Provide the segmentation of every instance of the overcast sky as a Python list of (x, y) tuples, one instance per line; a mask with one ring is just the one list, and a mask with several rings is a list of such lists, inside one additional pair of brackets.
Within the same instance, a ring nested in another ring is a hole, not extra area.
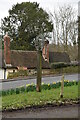
[(16, 4), (18, 1), (18, 3), (25, 2), (29, 1), (34, 2), (40, 3), (40, 7), (45, 8), (43, 9), (48, 10), (52, 12), (55, 10), (53, 9), (55, 9), (59, 6), (61, 6), (65, 4), (69, 4), (73, 6), (77, 11), (78, 9), (78, 3), (80, 0), (0, 0), (0, 22), (2, 17), (2, 19), (7, 16), (8, 16), (8, 10), (12, 8), (12, 5)]

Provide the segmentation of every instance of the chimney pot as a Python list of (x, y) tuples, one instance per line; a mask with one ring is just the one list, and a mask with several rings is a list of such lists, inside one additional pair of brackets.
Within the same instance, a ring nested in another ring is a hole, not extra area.
[(43, 50), (43, 54), (42, 52), (44, 60), (48, 62), (49, 62), (49, 41), (47, 40), (46, 39), (44, 45)]

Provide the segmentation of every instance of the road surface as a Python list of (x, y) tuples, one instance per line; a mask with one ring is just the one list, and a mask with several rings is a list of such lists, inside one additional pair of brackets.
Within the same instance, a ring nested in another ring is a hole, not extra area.
[[(31, 84), (32, 83), (36, 84), (36, 79), (29, 79), (27, 80), (20, 80), (14, 81), (4, 82), (0, 83), (0, 88), (2, 85), (2, 89), (5, 90), (18, 87), (21, 86), (26, 86), (26, 84)], [(51, 76), (53, 77), (49, 76), (51, 77), (47, 76), (49, 77), (44, 77), (42, 78), (42, 82), (47, 83), (45, 84), (56, 82), (61, 80), (61, 76), (53, 76), (55, 77)], [(74, 80), (79, 80), (80, 78), (78, 76), (80, 75), (76, 74), (71, 74), (73, 75), (65, 75), (65, 80), (71, 80), (69, 81)]]
[(78, 105), (68, 105), (66, 106), (52, 107), (38, 108), (30, 108), (23, 110), (19, 110), (11, 112), (3, 112), (2, 115), (3, 118), (78, 118), (78, 111), (79, 113), (78, 109)]

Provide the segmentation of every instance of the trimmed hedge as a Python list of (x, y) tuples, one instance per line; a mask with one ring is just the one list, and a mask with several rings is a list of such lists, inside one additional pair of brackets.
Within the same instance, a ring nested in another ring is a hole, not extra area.
[(56, 62), (58, 63), (53, 63), (51, 64), (51, 68), (54, 69), (62, 68), (70, 66), (70, 64), (62, 62)]
[(59, 62), (55, 62), (51, 64), (51, 68), (54, 69), (64, 68), (67, 67), (74, 66), (74, 67), (79, 65), (80, 64), (73, 62), (75, 63), (71, 63)]

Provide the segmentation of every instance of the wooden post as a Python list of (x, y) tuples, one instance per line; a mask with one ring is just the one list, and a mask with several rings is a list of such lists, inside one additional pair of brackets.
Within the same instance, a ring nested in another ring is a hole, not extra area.
[(64, 76), (63, 74), (61, 81), (61, 90), (60, 97), (63, 98), (63, 94), (64, 88)]
[(37, 52), (37, 84), (36, 88), (37, 92), (40, 92), (41, 90), (41, 83), (42, 71), (42, 53), (39, 49)]

